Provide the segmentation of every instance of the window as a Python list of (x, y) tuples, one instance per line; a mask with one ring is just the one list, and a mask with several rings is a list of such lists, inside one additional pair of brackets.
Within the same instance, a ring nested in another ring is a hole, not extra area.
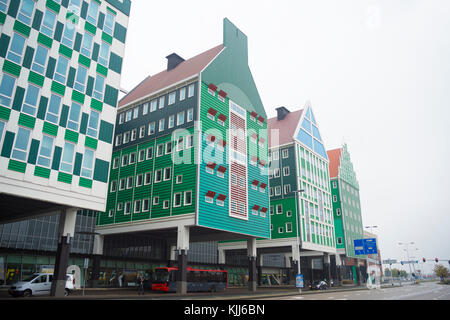
[(79, 66), (76, 76), (74, 85), (74, 89), (82, 93), (86, 92), (85, 91), (87, 76), (87, 72), (88, 72), (87, 68), (83, 67), (84, 66)]
[(138, 174), (136, 177), (136, 187), (139, 187), (143, 185), (143, 183), (144, 175), (142, 174)]
[(139, 129), (139, 138), (144, 138), (145, 136), (146, 127), (145, 126), (141, 126)]
[(60, 166), (60, 171), (66, 172), (71, 174), (73, 170), (74, 157), (75, 153), (75, 145), (71, 143), (67, 142), (65, 142), (63, 153)]
[(33, 12), (35, 3), (33, 0), (24, 0), (21, 2), (21, 6), (18, 13), (17, 18), (20, 21), (29, 26), (31, 25), (32, 17)]
[(173, 92), (169, 94), (168, 97), (168, 105), (171, 105), (175, 103), (176, 97), (176, 92)]
[(126, 180), (127, 179), (124, 178), (120, 179), (119, 186), (119, 191), (124, 190), (126, 186)]
[(110, 209), (108, 213), (108, 217), (111, 218), (114, 216), (114, 210), (112, 209)]
[(281, 186), (276, 186), (275, 189), (275, 196), (277, 196), (281, 195)]
[(186, 98), (186, 88), (184, 87), (183, 89), (182, 87), (179, 91), (179, 100), (182, 101)]
[(164, 200), (163, 203), (163, 209), (169, 209), (169, 200)]
[(134, 164), (136, 161), (136, 153), (134, 152), (132, 153), (130, 153), (129, 158), (129, 164)]
[(132, 131), (131, 129), (131, 141), (135, 141), (137, 136), (137, 129), (133, 129)]
[(333, 202), (337, 202), (337, 196), (335, 195), (333, 195)]
[(125, 118), (125, 122), (131, 121), (132, 117), (132, 110), (128, 110), (126, 113)]
[(172, 115), (170, 117), (169, 115), (168, 122), (168, 127), (169, 129), (174, 127), (175, 123), (175, 117), (176, 116)]
[(153, 147), (149, 147), (148, 149), (147, 147), (146, 158), (147, 160), (152, 158), (153, 156)]
[(56, 68), (54, 76), (54, 80), (60, 83), (65, 85), (67, 73), (69, 62), (69, 60), (62, 56), (59, 56), (58, 62)]
[(163, 155), (164, 147), (164, 145), (163, 144), (159, 144), (157, 147), (157, 149), (156, 156), (159, 157)]
[(122, 156), (122, 167), (124, 167), (124, 166), (128, 165), (128, 154), (126, 154)]
[(187, 120), (185, 121), (189, 122), (193, 121), (194, 110), (195, 109), (191, 108), (187, 110)]
[(282, 214), (283, 210), (282, 209), (282, 205), (276, 205), (276, 214)]
[(6, 107), (10, 107), (12, 101), (12, 97), (15, 85), (16, 80), (17, 79), (5, 73), (3, 73), (3, 74), (0, 85), (0, 103), (1, 105)]
[(134, 119), (138, 118), (139, 112), (139, 107), (135, 107), (133, 110), (133, 119)]
[(142, 212), (146, 212), (149, 211), (149, 200), (148, 198), (143, 200), (142, 201)]
[(337, 182), (335, 181), (333, 181), (333, 188), (337, 188)]
[(139, 149), (138, 160), (140, 162), (141, 162), (145, 160), (145, 154), (146, 150), (144, 149), (140, 150)]
[(53, 38), (54, 30), (56, 22), (56, 14), (52, 11), (47, 9), (43, 18), (40, 31), (44, 34), (51, 38)]
[(342, 237), (338, 237), (337, 240), (337, 244), (342, 245)]
[(292, 223), (288, 222), (290, 223), (286, 223), (285, 228), (286, 232), (289, 233), (287, 232), (292, 232)]
[(160, 132), (164, 131), (165, 121), (165, 119), (160, 119), (159, 122), (159, 132)]
[(126, 202), (124, 208), (124, 215), (127, 215), (131, 213), (131, 202)]
[(61, 42), (65, 45), (70, 48), (73, 48), (75, 32), (76, 28), (77, 28), (75, 19), (68, 19), (65, 24), (64, 31), (63, 33)]
[(177, 114), (177, 126), (180, 125), (184, 124), (184, 120), (185, 112), (181, 112)]
[(283, 227), (279, 227), (278, 229), (278, 233), (283, 233)]
[(193, 147), (194, 139), (194, 135), (189, 135), (188, 137), (187, 135), (186, 144), (186, 149), (191, 148)]
[(89, 6), (86, 19), (89, 23), (93, 24), (94, 26), (97, 25), (97, 21), (99, 9), (99, 5), (93, 0), (91, 0)]
[(96, 76), (94, 88), (93, 93), (93, 97), (98, 100), (101, 101), (103, 101), (104, 92), (105, 84), (105, 77), (102, 76), (98, 74)]
[(123, 124), (124, 123), (125, 115), (124, 113), (120, 113), (119, 116), (119, 124)]
[(194, 96), (195, 92), (195, 84), (191, 84), (190, 86), (189, 84), (188, 91), (188, 96), (189, 98), (193, 96)]
[(156, 99), (152, 101), (151, 100), (150, 107), (150, 112), (152, 112), (157, 110), (158, 101)]
[(180, 207), (182, 202), (182, 194), (180, 193), (175, 193), (174, 196), (174, 200), (173, 200), (174, 202), (173, 207)]
[(285, 184), (284, 187), (284, 193), (287, 194), (291, 193), (291, 185), (289, 184)]
[(166, 151), (165, 154), (168, 155), (166, 154), (170, 154), (172, 153), (172, 149), (173, 143), (174, 142), (170, 141), (166, 143), (166, 149), (165, 147)]
[(289, 176), (290, 174), (290, 168), (288, 167), (283, 167), (283, 176)]
[(336, 214), (337, 216), (341, 216), (341, 209), (339, 208), (336, 209)]
[(111, 12), (108, 10), (107, 10), (104, 23), (103, 30), (104, 31), (108, 34), (112, 36), (113, 34), (114, 27), (114, 23), (115, 15)]
[(167, 168), (165, 168), (164, 171), (164, 181), (167, 181), (171, 179), (171, 168), (169, 167)]
[(152, 122), (149, 124), (148, 135), (151, 135), (155, 134), (155, 122)]
[(94, 151), (90, 149), (86, 149), (83, 158), (81, 170), (81, 176), (86, 178), (91, 179), (93, 174), (93, 166), (95, 157), (94, 152)]
[(134, 204), (134, 213), (140, 213), (141, 211), (141, 200), (136, 200)]
[(51, 159), (54, 142), (54, 138), (46, 135), (43, 135), (40, 145), (39, 153), (37, 161), (37, 165), (42, 166), (48, 168), (50, 168), (51, 163)]
[(181, 184), (183, 180), (183, 175), (177, 175), (176, 178), (176, 184)]
[(163, 96), (159, 98), (159, 109), (160, 109), (164, 108), (165, 100), (165, 96)]
[(133, 187), (133, 183), (134, 177), (132, 176), (128, 177), (127, 178), (127, 189), (131, 189)]
[(119, 157), (115, 157), (113, 160), (113, 169), (117, 169), (119, 166), (119, 161), (120, 163)]
[(143, 115), (144, 115), (148, 114), (149, 108), (149, 103), (144, 103), (143, 106)]
[(159, 196), (157, 196), (153, 198), (153, 205), (158, 205), (159, 203)]
[(175, 150), (179, 151), (182, 151), (184, 148), (184, 137), (179, 137), (177, 143), (177, 149)]
[(98, 132), (100, 117), (100, 113), (92, 110), (90, 115), (87, 130), (87, 135), (96, 139), (98, 136)]
[(152, 172), (146, 172), (144, 178), (144, 185), (149, 185), (151, 182)]
[(281, 169), (277, 168), (275, 169), (274, 170), (274, 178), (276, 178), (280, 177), (280, 170)]
[(22, 64), (22, 60), (25, 44), (26, 38), (21, 35), (17, 33), (14, 33), (11, 42), (6, 58), (7, 59), (20, 65)]
[(10, 0), (0, 0), (0, 11), (6, 13), (7, 11), (8, 1)]
[(116, 146), (117, 146), (121, 145), (122, 141), (122, 134), (120, 134), (116, 136)]
[(162, 180), (162, 171), (163, 170), (159, 169), (155, 171), (155, 175), (154, 182), (157, 183), (161, 182)]
[(80, 53), (89, 58), (91, 57), (93, 42), (93, 35), (88, 32), (85, 32), (84, 35), (82, 44), (81, 48)]
[(123, 136), (123, 144), (125, 144), (129, 142), (130, 140), (130, 131), (128, 131), (124, 133)]
[(49, 50), (45, 47), (40, 45), (38, 45), (35, 53), (33, 63), (31, 69), (31, 70), (36, 72), (42, 75), (44, 75)]
[(192, 205), (192, 191), (185, 191), (184, 194), (184, 204), (185, 206), (190, 205)]
[(117, 206), (117, 211), (122, 211), (123, 209), (123, 203), (118, 203)]
[(78, 131), (79, 127), (80, 120), (81, 114), (81, 105), (77, 104), (79, 103), (72, 102), (72, 105), (70, 109), (69, 117), (67, 125), (67, 128), (72, 129), (70, 130)]
[(287, 217), (292, 217), (292, 211), (287, 211), (286, 214)]
[(37, 87), (33, 85), (29, 84), (28, 87), (25, 98), (24, 103), (23, 101), (22, 112), (23, 112), (30, 115), (35, 116), (37, 110), (38, 96), (39, 98), (40, 89)]
[(288, 158), (289, 156), (289, 149), (286, 149), (282, 150), (282, 158)]

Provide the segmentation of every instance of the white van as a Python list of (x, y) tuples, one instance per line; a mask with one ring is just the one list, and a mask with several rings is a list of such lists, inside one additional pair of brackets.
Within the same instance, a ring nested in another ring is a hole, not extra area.
[[(41, 273), (36, 273), (21, 281), (16, 283), (12, 285), (8, 291), (10, 295), (15, 296), (23, 296), (27, 297), (33, 295), (37, 296), (40, 295), (48, 295), (50, 294), (53, 277), (53, 274)], [(74, 284), (75, 280), (73, 274), (67, 274), (66, 280), (65, 293), (66, 296), (70, 294), (74, 288)]]

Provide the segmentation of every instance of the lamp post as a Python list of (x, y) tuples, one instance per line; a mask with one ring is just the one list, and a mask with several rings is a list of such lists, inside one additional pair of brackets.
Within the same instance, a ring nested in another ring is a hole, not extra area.
[[(302, 194), (305, 190), (304, 189), (300, 189), (300, 190), (291, 191), (290, 195), (291, 194), (295, 194), (295, 207), (297, 218), (296, 216), (297, 230), (297, 240), (298, 256), (297, 271), (297, 275), (301, 275), (301, 268), (300, 263), (301, 265), (300, 250), (301, 252), (300, 245), (300, 214), (298, 211), (298, 204), (297, 206), (298, 198), (298, 194)], [(302, 292), (302, 289), (298, 287), (299, 294), (303, 293)]]
[(402, 246), (405, 246), (405, 249), (402, 250), (406, 251), (407, 255), (408, 263), (410, 271), (410, 275), (412, 276), (412, 272), (410, 260), (409, 251), (409, 245), (414, 245), (414, 242), (399, 242), (398, 244)]
[[(370, 275), (369, 266), (369, 255), (366, 256), (367, 273), (368, 277), (367, 282), (368, 287), (369, 286), (369, 282), (371, 287), (372, 285), (372, 280)], [(378, 228), (378, 226), (376, 225), (372, 225), (368, 226), (365, 226), (366, 229), (370, 229), (370, 233), (373, 234), (373, 228)]]

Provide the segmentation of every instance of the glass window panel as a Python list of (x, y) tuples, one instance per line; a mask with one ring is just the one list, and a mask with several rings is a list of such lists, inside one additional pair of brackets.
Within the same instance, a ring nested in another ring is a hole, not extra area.
[(303, 128), (309, 133), (311, 133), (311, 122), (309, 120), (305, 119), (304, 120), (302, 124), (302, 128)]
[(97, 21), (99, 8), (98, 4), (93, 0), (91, 0), (88, 11), (86, 20), (92, 24), (95, 25), (97, 24)]
[(44, 75), (44, 73), (46, 65), (48, 53), (48, 49), (40, 45), (38, 45), (38, 46), (35, 53), (33, 64), (31, 69), (36, 72), (42, 75)]
[(78, 104), (74, 102), (72, 104), (71, 110), (70, 108), (69, 119), (67, 125), (68, 128), (75, 131), (78, 131), (81, 113), (81, 105)]
[(46, 120), (47, 121), (52, 122), (50, 123), (58, 124), (60, 110), (62, 99), (59, 95), (52, 94), (49, 101), (49, 105), (47, 109)]
[(13, 36), (9, 50), (7, 54), (7, 59), (20, 65), (22, 61), (22, 59), (26, 38), (16, 33), (14, 33)]
[(44, 135), (41, 141), (39, 155), (37, 163), (38, 165), (43, 166), (48, 168), (50, 167), (52, 151), (53, 150), (54, 138), (49, 136)]
[(74, 89), (75, 89), (80, 92), (84, 93), (86, 84), (87, 76), (87, 68), (80, 66), (79, 66), (76, 77), (74, 85)]
[(115, 17), (111, 12), (107, 11), (105, 19), (104, 27), (103, 29), (107, 34), (112, 35), (113, 35), (114, 23), (114, 17)]
[(29, 85), (27, 91), (25, 99), (22, 108), (22, 112), (26, 113), (30, 115), (35, 116), (37, 109), (37, 104), (40, 90), (37, 86)]
[(80, 14), (81, 2), (83, 0), (71, 0), (68, 9), (72, 12), (77, 14), (78, 15)]
[(313, 148), (312, 143), (312, 136), (307, 133), (307, 132), (302, 129), (300, 129), (299, 133), (297, 138), (303, 143), (307, 146), (312, 149)]
[(321, 137), (319, 131), (317, 127), (313, 125), (312, 127), (313, 129), (313, 136), (319, 140), (321, 140)]
[(82, 54), (90, 58), (91, 56), (92, 47), (93, 43), (93, 37), (89, 32), (85, 32), (84, 34), (82, 47), (81, 50), (81, 54)]
[(102, 101), (103, 99), (105, 83), (105, 79), (103, 76), (97, 75), (95, 82), (94, 91), (93, 95), (95, 99)]
[(25, 161), (26, 159), (28, 148), (31, 132), (32, 131), (21, 127), (19, 127), (16, 137), (16, 138), (11, 157), (16, 160)]
[(93, 169), (94, 155), (94, 151), (87, 148), (83, 157), (82, 167), (81, 172), (81, 176), (87, 178), (92, 178)]
[(31, 25), (32, 14), (34, 9), (35, 1), (31, 0), (23, 0), (21, 4), (17, 18), (20, 21), (28, 25)]
[(64, 31), (61, 42), (68, 47), (71, 48), (73, 47), (74, 41), (75, 32), (77, 25), (76, 27), (75, 21), (67, 21), (65, 25)]
[(7, 107), (10, 107), (11, 101), (13, 99), (11, 99), (15, 85), (16, 78), (13, 77), (5, 73), (4, 72), (0, 86), (0, 105)]
[(60, 56), (58, 60), (57, 66), (55, 71), (54, 80), (63, 84), (65, 84), (66, 80), (67, 70), (68, 70), (69, 60), (62, 56)]
[(100, 115), (98, 112), (94, 111), (92, 111), (90, 116), (87, 130), (87, 135), (93, 137), (93, 138), (97, 138), (98, 134), (98, 129), (100, 117)]
[(108, 63), (109, 57), (110, 47), (107, 43), (103, 42), (102, 41), (100, 48), (98, 62), (103, 65), (103, 66), (108, 67)]
[(46, 10), (42, 23), (41, 28), (41, 32), (46, 35), (52, 38), (53, 36), (56, 20), (56, 15), (53, 11), (49, 10)]
[(4, 12), (5, 14), (6, 12), (7, 7), (8, 3), (8, 0), (0, 0), (0, 11)]
[(75, 149), (75, 145), (70, 143), (66, 142), (64, 148), (60, 168), (61, 171), (69, 173), (72, 173), (74, 157)]

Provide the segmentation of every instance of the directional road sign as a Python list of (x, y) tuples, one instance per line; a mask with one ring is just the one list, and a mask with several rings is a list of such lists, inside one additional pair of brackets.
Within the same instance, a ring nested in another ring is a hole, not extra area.
[(355, 239), (354, 241), (354, 245), (355, 255), (360, 255), (377, 254), (377, 251), (376, 238), (368, 238), (366, 239)]

